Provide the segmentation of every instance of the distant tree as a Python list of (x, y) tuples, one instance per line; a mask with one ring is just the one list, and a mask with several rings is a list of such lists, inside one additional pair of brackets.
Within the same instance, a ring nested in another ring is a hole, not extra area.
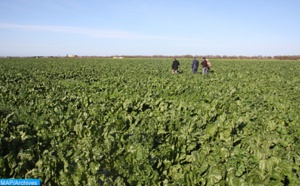
[(194, 56), (190, 54), (187, 54), (183, 56), (186, 58), (192, 58)]

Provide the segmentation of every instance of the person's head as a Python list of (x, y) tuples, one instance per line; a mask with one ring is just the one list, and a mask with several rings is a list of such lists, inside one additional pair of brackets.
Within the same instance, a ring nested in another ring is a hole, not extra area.
[(207, 57), (203, 57), (204, 61), (206, 58)]
[(194, 57), (194, 60), (196, 60), (196, 57)]

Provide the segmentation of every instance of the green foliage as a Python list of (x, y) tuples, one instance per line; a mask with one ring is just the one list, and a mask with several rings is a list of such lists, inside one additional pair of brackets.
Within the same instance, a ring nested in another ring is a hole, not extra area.
[(300, 185), (300, 132), (299, 128), (300, 94), (300, 63), (296, 61), (254, 60), (213, 60), (213, 73), (206, 76), (191, 74), (191, 59), (180, 59), (181, 74), (172, 75), (170, 67), (173, 59), (63, 59), (0, 59), (0, 148), (0, 178), (40, 178), (43, 185), (263, 185)]

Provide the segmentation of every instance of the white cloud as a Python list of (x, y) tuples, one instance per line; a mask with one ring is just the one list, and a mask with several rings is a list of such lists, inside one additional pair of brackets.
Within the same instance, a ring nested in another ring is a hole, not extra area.
[(121, 31), (106, 30), (94, 29), (90, 29), (78, 27), (64, 26), (54, 26), (34, 25), (28, 25), (14, 24), (0, 23), (0, 28), (5, 29), (15, 29), (27, 31), (48, 31), (53, 32), (70, 33), (87, 35), (100, 38), (131, 38), (138, 37), (132, 33)]
[(47, 32), (57, 32), (64, 33), (79, 34), (84, 35), (89, 37), (102, 38), (107, 38), (128, 39), (146, 39), (163, 40), (184, 41), (196, 41), (193, 39), (181, 37), (172, 37), (162, 36), (144, 35), (126, 31), (112, 30), (105, 30), (99, 29), (87, 28), (68, 26), (59, 26), (51, 25), (53, 26), (37, 25), (32, 25), (16, 24), (4, 23), (0, 23), (0, 28), (3, 29), (14, 29), (26, 31)]

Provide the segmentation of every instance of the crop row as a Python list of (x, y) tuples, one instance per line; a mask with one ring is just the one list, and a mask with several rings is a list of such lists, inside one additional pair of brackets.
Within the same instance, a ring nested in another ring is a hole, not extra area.
[(157, 185), (165, 184), (204, 185), (218, 184), (223, 185), (298, 185), (300, 179), (299, 100), (300, 63), (295, 61), (283, 61), (219, 60), (213, 61), (213, 72), (207, 76), (191, 74), (190, 59), (180, 59), (182, 74), (172, 75), (170, 69), (172, 60), (161, 59), (1, 59), (0, 66), (1, 77), (0, 102), (1, 141), (0, 178), (40, 178), (43, 185)]

